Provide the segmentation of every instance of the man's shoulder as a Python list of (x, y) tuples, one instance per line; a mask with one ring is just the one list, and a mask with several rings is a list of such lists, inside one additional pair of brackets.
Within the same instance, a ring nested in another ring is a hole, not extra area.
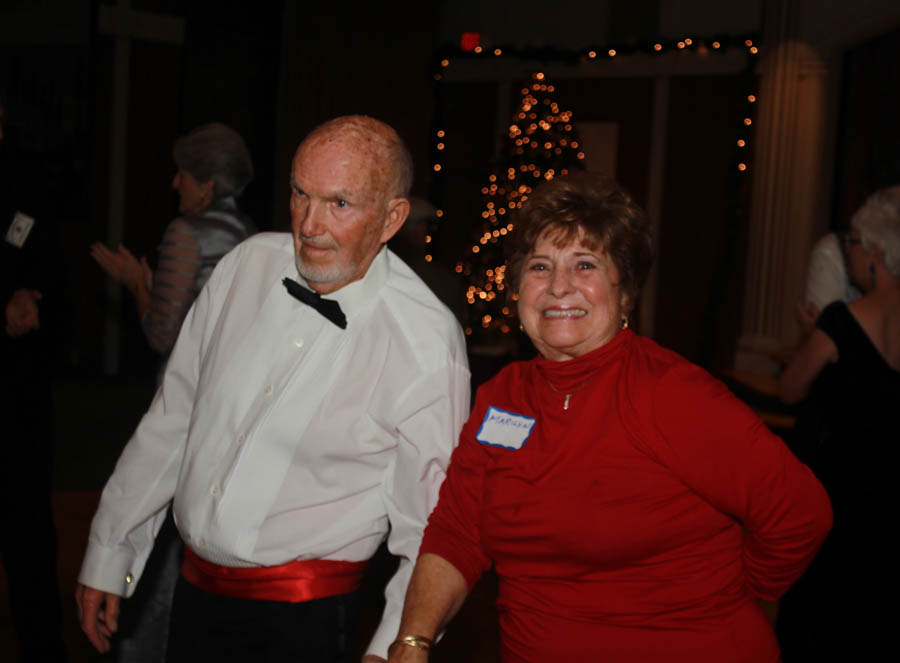
[(236, 269), (238, 264), (247, 261), (251, 261), (257, 264), (263, 261), (267, 262), (280, 257), (293, 257), (292, 239), (290, 233), (262, 232), (251, 236), (236, 245), (221, 261), (225, 265)]
[(291, 236), (287, 233), (266, 232), (251, 236), (234, 247), (218, 262), (208, 285), (218, 291), (224, 287), (230, 289), (235, 282), (240, 282), (246, 285), (268, 280), (286, 268), (284, 267), (293, 261), (293, 252)]
[(394, 254), (389, 254), (390, 270), (384, 289), (384, 298), (395, 315), (408, 325), (414, 325), (436, 330), (457, 329), (459, 326), (454, 315), (448, 308), (416, 273)]
[(390, 271), (382, 291), (384, 313), (391, 318), (397, 331), (405, 337), (414, 351), (423, 356), (437, 357), (444, 352), (455, 357), (465, 357), (465, 342), (463, 333), (454, 315), (413, 271), (394, 254), (389, 254)]

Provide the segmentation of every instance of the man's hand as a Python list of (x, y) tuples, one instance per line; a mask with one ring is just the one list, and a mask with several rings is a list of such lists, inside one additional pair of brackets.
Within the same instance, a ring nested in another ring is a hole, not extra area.
[(120, 596), (80, 584), (76, 586), (75, 597), (78, 608), (79, 621), (82, 629), (93, 646), (101, 653), (107, 653), (110, 649), (110, 639), (117, 630), (120, 602)]
[(43, 297), (38, 290), (19, 289), (13, 294), (6, 306), (6, 334), (12, 337), (21, 336), (40, 327), (39, 312), (37, 302)]
[(386, 660), (378, 656), (371, 654), (366, 654), (362, 660), (362, 663), (386, 663)]

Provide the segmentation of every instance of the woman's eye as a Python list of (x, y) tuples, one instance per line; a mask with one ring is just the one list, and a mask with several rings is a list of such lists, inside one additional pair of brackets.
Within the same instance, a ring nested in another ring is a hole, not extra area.
[(336, 201), (336, 204), (338, 208), (344, 208), (347, 206), (347, 202), (344, 200), (340, 199)]
[(583, 270), (593, 269), (595, 266), (593, 263), (589, 262), (582, 262), (578, 264), (578, 269)]
[(538, 263), (534, 263), (536, 264), (531, 265), (529, 269), (532, 271), (542, 271), (546, 270), (546, 265)]

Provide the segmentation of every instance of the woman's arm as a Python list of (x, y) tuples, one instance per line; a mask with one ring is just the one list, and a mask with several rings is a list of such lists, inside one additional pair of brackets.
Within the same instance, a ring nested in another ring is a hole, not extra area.
[[(407, 592), (398, 637), (413, 635), (433, 640), (459, 610), (465, 600), (468, 590), (464, 576), (449, 562), (436, 554), (424, 553), (417, 562)], [(389, 662), (394, 663), (410, 663), (428, 660), (428, 651), (417, 647), (403, 644), (393, 644), (389, 650)]]
[(699, 367), (685, 363), (668, 370), (657, 383), (654, 396), (653, 419), (659, 437), (652, 441), (651, 451), (696, 494), (722, 513), (731, 516), (743, 526), (742, 564), (751, 596), (769, 601), (777, 599), (796, 581), (811, 561), (830, 529), (832, 516), (830, 502), (825, 490), (809, 468), (802, 464), (748, 407)]
[(141, 319), (146, 338), (153, 349), (164, 355), (169, 353), (174, 345), (184, 319), (198, 293), (196, 286), (197, 275), (201, 267), (201, 255), (198, 241), (187, 222), (176, 218), (166, 229), (160, 249), (159, 263), (154, 276), (152, 292), (148, 293), (147, 306)]
[(779, 378), (778, 389), (780, 399), (786, 403), (791, 404), (801, 401), (807, 394), (813, 382), (825, 367), (827, 363), (837, 361), (838, 355), (837, 347), (828, 335), (819, 329), (814, 329), (806, 341), (797, 352)]

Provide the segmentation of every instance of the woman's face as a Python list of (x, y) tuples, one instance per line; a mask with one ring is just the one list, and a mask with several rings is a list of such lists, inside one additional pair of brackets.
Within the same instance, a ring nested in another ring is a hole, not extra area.
[(560, 361), (577, 357), (604, 345), (612, 339), (620, 329), (624, 315), (623, 297), (620, 292), (618, 271), (601, 246), (590, 250), (580, 240), (561, 247), (553, 243), (554, 233), (552, 229), (539, 238), (532, 252), (525, 261), (520, 279), (518, 314), (525, 331), (538, 350), (545, 358)]
[(179, 213), (184, 214), (195, 214), (203, 211), (212, 202), (214, 182), (213, 180), (201, 183), (188, 172), (180, 169), (173, 178), (172, 186), (179, 194)]

